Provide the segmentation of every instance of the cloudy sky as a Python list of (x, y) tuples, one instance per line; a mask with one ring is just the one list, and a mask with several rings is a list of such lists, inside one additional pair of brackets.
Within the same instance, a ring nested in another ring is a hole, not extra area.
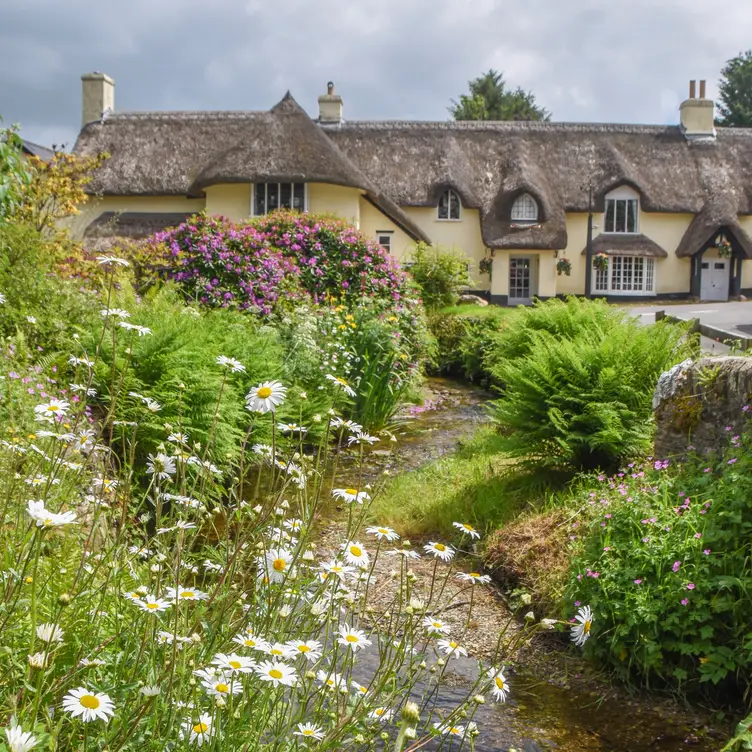
[(26, 138), (43, 144), (72, 144), (80, 126), (80, 74), (94, 70), (104, 71), (116, 80), (115, 110), (194, 109), (267, 109), (289, 90), (312, 115), (316, 110), (316, 99), (331, 78), (344, 99), (346, 119), (446, 119), (449, 101), (466, 90), (467, 80), (492, 67), (504, 72), (510, 84), (532, 90), (556, 120), (674, 123), (690, 78), (708, 78), (710, 95), (714, 95), (720, 70), (727, 59), (752, 45), (752, 1), (746, 0), (405, 0), (0, 0), (0, 113), (6, 123), (20, 122)]

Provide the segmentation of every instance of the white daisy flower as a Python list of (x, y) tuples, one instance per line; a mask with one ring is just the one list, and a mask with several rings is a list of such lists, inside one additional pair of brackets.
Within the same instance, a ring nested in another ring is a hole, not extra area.
[(65, 400), (54, 400), (38, 405), (34, 407), (34, 411), (38, 419), (51, 422), (55, 419), (66, 415), (71, 405)]
[(467, 650), (454, 640), (440, 639), (437, 643), (438, 647), (448, 657), (454, 656), (456, 658), (468, 655)]
[(281, 548), (269, 550), (264, 558), (258, 560), (263, 574), (270, 582), (275, 583), (282, 582), (288, 574), (293, 557), (291, 551)]
[(150, 595), (147, 595), (139, 599), (135, 599), (131, 601), (143, 610), (155, 613), (165, 611), (173, 605), (172, 603), (167, 600)]
[(385, 723), (390, 720), (393, 716), (393, 710), (383, 707), (377, 707), (368, 714), (368, 718), (375, 720)]
[(434, 556), (446, 562), (451, 561), (455, 553), (454, 549), (448, 545), (431, 541), (423, 547), (425, 552)]
[(47, 660), (48, 656), (46, 652), (42, 651), (36, 653), (27, 655), (27, 661), (30, 667), (36, 669), (41, 669), (45, 668), (47, 664)]
[(202, 686), (210, 695), (218, 697), (227, 697), (241, 693), (243, 689), (242, 684), (238, 681), (233, 681), (232, 673), (219, 672), (213, 675), (208, 672), (204, 672), (202, 682)]
[(228, 368), (232, 373), (245, 372), (245, 366), (237, 360), (233, 358), (222, 355), (216, 357), (216, 361), (218, 365)]
[(315, 662), (321, 657), (323, 650), (323, 645), (319, 641), (313, 640), (294, 640), (286, 643), (286, 645), (289, 649), (288, 657), (293, 657), (299, 655), (305, 656), (306, 660), (311, 662)]
[(481, 574), (477, 572), (471, 572), (469, 573), (461, 572), (457, 574), (457, 578), (463, 581), (470, 582), (474, 584), (489, 584), (492, 578), (488, 575)]
[(126, 310), (115, 308), (109, 309), (104, 309), (100, 311), (102, 318), (114, 317), (122, 319), (126, 319), (130, 317), (130, 313)]
[(28, 752), (40, 742), (39, 738), (33, 735), (32, 732), (24, 732), (21, 726), (16, 725), (12, 725), (5, 729), (7, 744), (9, 752)]
[(593, 612), (589, 605), (580, 608), (575, 616), (576, 623), (571, 627), (571, 640), (578, 646), (583, 646), (590, 636), (593, 618)]
[(139, 689), (139, 693), (143, 696), (148, 698), (158, 696), (161, 692), (161, 688), (156, 685), (144, 685)]
[(362, 696), (367, 696), (369, 689), (366, 687), (353, 680), (351, 682), (351, 686), (354, 691)]
[(509, 685), (503, 673), (503, 669), (498, 671), (493, 668), (488, 671), (488, 675), (493, 681), (492, 693), (494, 698), (497, 702), (505, 702), (509, 690)]
[(349, 627), (346, 623), (339, 627), (339, 636), (337, 640), (338, 644), (351, 648), (355, 652), (364, 647), (370, 646), (373, 643), (367, 639), (364, 631)]
[(189, 441), (189, 435), (185, 433), (179, 432), (174, 432), (168, 435), (168, 441), (170, 442), (180, 444), (187, 444)]
[(317, 741), (322, 741), (324, 734), (323, 729), (311, 723), (300, 723), (296, 726), (298, 730), (293, 732), (293, 735), (303, 737), (301, 738), (313, 739)]
[(288, 658), (293, 656), (293, 652), (289, 645), (278, 642), (271, 644), (267, 643), (266, 649), (256, 648), (262, 652), (273, 657), (275, 660), (283, 658)]
[(246, 396), (246, 406), (249, 411), (262, 413), (274, 412), (277, 408), (284, 401), (287, 390), (279, 381), (268, 381), (260, 384), (252, 389)]
[(119, 266), (126, 267), (130, 266), (130, 263), (126, 260), (122, 258), (110, 255), (101, 255), (96, 257), (96, 259), (99, 265), (115, 265)]
[(351, 574), (355, 571), (353, 567), (343, 565), (334, 559), (333, 561), (320, 564), (323, 571), (323, 575), (322, 580), (326, 580), (326, 575), (330, 574), (334, 574), (342, 581), (344, 581), (347, 575)]
[(466, 523), (458, 522), (453, 522), (452, 525), (459, 530), (464, 533), (475, 539), (480, 539), (480, 533), (472, 526)]
[(257, 666), (255, 670), (257, 675), (261, 680), (272, 683), (275, 687), (280, 685), (289, 686), (294, 686), (297, 681), (297, 675), (295, 669), (282, 662), (274, 661), (264, 661)]
[(58, 625), (51, 623), (44, 623), (37, 626), (36, 633), (37, 638), (46, 643), (61, 643), (63, 640), (64, 632)]
[(384, 526), (372, 526), (366, 528), (366, 533), (375, 536), (380, 540), (386, 540), (390, 542), (397, 540), (401, 537), (399, 535), (395, 530), (390, 527)]
[(277, 425), (281, 433), (298, 433), (304, 435), (307, 433), (308, 429), (293, 423), (285, 424), (281, 423)]
[(380, 440), (378, 438), (363, 432), (357, 432), (348, 438), (348, 446), (355, 444), (362, 445), (366, 444), (371, 445), (378, 442)]
[(434, 723), (434, 728), (442, 735), (446, 735), (460, 737), (465, 734), (465, 727), (461, 725)]
[(419, 553), (413, 550), (404, 548), (402, 549), (391, 549), (386, 552), (387, 555), (400, 556), (406, 559), (419, 560), (421, 557)]
[(114, 706), (108, 694), (94, 692), (82, 687), (80, 687), (67, 693), (63, 699), (63, 709), (75, 718), (80, 717), (83, 722), (90, 722), (100, 719), (106, 722), (114, 715)]
[(355, 433), (362, 432), (363, 428), (362, 425), (358, 424), (351, 420), (345, 420), (339, 417), (334, 417), (331, 421), (331, 425), (336, 428), (343, 428), (351, 432)]
[(344, 489), (334, 489), (332, 492), (333, 497), (349, 503), (354, 503), (362, 504), (370, 499), (370, 497), (368, 493), (364, 491), (359, 491), (354, 488), (346, 488)]
[(27, 504), (27, 512), (35, 523), (37, 527), (48, 529), (74, 523), (76, 520), (76, 516), (75, 512), (71, 511), (60, 513), (54, 513), (46, 509), (43, 501), (39, 500), (29, 500)]
[(296, 518), (284, 520), (283, 526), (292, 532), (301, 532), (304, 527), (304, 521)]
[(147, 458), (147, 473), (154, 475), (160, 479), (168, 479), (176, 473), (176, 466), (174, 458), (159, 452), (156, 456), (149, 454)]
[(84, 668), (93, 667), (100, 667), (105, 665), (105, 660), (95, 658), (95, 659), (84, 658), (79, 661), (79, 666)]
[(261, 652), (268, 653), (271, 646), (265, 639), (258, 637), (249, 632), (237, 634), (232, 641), (241, 646), (257, 650)]
[(342, 547), (346, 561), (351, 565), (358, 567), (364, 567), (368, 566), (370, 559), (369, 555), (360, 542), (356, 541), (351, 541), (342, 545)]
[(321, 669), (317, 672), (316, 679), (320, 682), (322, 686), (328, 689), (333, 690), (339, 689), (340, 687), (345, 686), (343, 677), (335, 672)]
[(448, 635), (450, 631), (449, 625), (436, 617), (427, 616), (422, 619), (422, 624), (429, 634), (434, 635)]
[(190, 720), (184, 721), (182, 725), (183, 737), (189, 741), (189, 743), (194, 744), (199, 747), (206, 743), (211, 743), (214, 732), (212, 724), (212, 718), (210, 714), (201, 714), (197, 721)]
[(345, 379), (335, 376), (331, 374), (327, 374), (326, 379), (333, 383), (335, 386), (349, 396), (353, 398), (356, 394), (354, 390), (348, 383)]
[(196, 588), (185, 587), (178, 585), (177, 588), (168, 587), (165, 594), (165, 598), (168, 600), (183, 601), (195, 601), (208, 599), (208, 594)]

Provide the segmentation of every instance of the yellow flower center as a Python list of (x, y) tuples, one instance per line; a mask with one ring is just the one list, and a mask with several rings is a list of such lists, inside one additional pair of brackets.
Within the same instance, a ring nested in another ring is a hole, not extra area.
[(273, 569), (279, 572), (283, 572), (286, 567), (286, 561), (282, 558), (276, 558), (273, 563)]
[(585, 634), (589, 634), (591, 627), (591, 621), (587, 619), (584, 623), (583, 627), (583, 631)]
[(208, 732), (208, 725), (202, 722), (193, 726), (193, 729), (194, 733), (199, 734), (204, 734), (207, 730)]
[(495, 677), (495, 683), (497, 687), (501, 690), (505, 689), (505, 684), (502, 678), (498, 677)]
[(440, 628), (442, 627), (442, 623), (437, 621), (435, 621), (431, 624), (436, 628)]
[(269, 676), (274, 679), (279, 680), (283, 677), (283, 673), (278, 669), (271, 669), (269, 672)]
[(348, 634), (345, 638), (347, 642), (352, 643), (356, 643), (360, 640), (359, 639), (356, 635)]
[(348, 385), (347, 381), (341, 378), (337, 377), (336, 376), (336, 381), (340, 384), (345, 385), (343, 386), (348, 386)]
[(244, 645), (248, 647), (255, 647), (256, 645), (256, 641), (251, 639), (247, 639), (244, 641)]
[(383, 528), (378, 528), (378, 532), (385, 535), (389, 533), (389, 532), (387, 529)]
[(274, 648), (270, 650), (270, 654), (273, 655), (278, 656), (283, 655), (283, 651), (280, 650), (280, 649)]
[(151, 603), (147, 603), (146, 605), (148, 609), (156, 609), (159, 607), (157, 603), (155, 603), (149, 602)]
[(185, 598), (193, 598), (195, 597), (195, 593), (196, 592), (187, 590), (185, 591), (180, 592), (180, 597)]
[(453, 649), (455, 649), (459, 646), (458, 643), (454, 642), (455, 641), (450, 641), (449, 646)]
[(349, 495), (351, 495), (356, 496), (358, 492), (357, 489), (353, 489), (349, 488), (344, 491)]
[(435, 543), (437, 544), (434, 544), (435, 549), (441, 552), (445, 551), (446, 550), (446, 546), (445, 545), (440, 543)]
[(242, 666), (242, 664), (238, 661), (233, 660), (229, 661), (229, 666), (234, 669), (239, 670)]
[(53, 522), (51, 518), (47, 518), (43, 521), (43, 525), (47, 527), (52, 526)]
[(357, 546), (350, 546), (350, 551), (353, 556), (358, 557), (362, 556), (362, 550)]
[(227, 693), (229, 690), (229, 686), (223, 683), (220, 683), (215, 686), (215, 690), (218, 692), (223, 693)]
[(304, 729), (301, 733), (305, 736), (314, 736), (314, 731), (310, 729)]
[(257, 397), (262, 399), (266, 399), (272, 395), (272, 389), (268, 387), (264, 386), (257, 390)]
[(304, 644), (303, 645), (299, 645), (298, 648), (299, 652), (304, 653), (308, 653), (311, 649), (310, 647)]
[(470, 577), (474, 578), (478, 578), (481, 576), (480, 573), (476, 572), (473, 572), (469, 573)]
[(460, 733), (459, 728), (457, 727), (451, 727), (449, 732), (455, 735), (459, 735)]
[(100, 706), (100, 702), (98, 698), (92, 695), (83, 695), (79, 701), (82, 706), (88, 709), (92, 710), (96, 709)]

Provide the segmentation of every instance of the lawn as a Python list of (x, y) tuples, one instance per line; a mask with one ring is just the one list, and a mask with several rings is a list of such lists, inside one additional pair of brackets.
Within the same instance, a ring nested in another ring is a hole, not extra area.
[(494, 305), (483, 306), (472, 304), (466, 305), (459, 305), (442, 308), (440, 312), (443, 314), (454, 315), (463, 317), (496, 318), (504, 318), (513, 314), (516, 310), (516, 308), (503, 307)]

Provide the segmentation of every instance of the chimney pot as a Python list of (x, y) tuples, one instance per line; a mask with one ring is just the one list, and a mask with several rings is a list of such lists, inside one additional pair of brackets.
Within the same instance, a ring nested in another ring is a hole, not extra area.
[(690, 80), (689, 85), (689, 99), (695, 99), (696, 97), (696, 81), (694, 80)]
[(699, 98), (701, 99), (705, 99), (706, 97), (706, 80), (700, 80), (699, 85)]
[(330, 81), (327, 84), (327, 94), (330, 96), (334, 94), (334, 82)]
[(81, 75), (82, 87), (82, 125), (100, 120), (105, 111), (114, 111), (114, 95), (115, 81), (107, 75), (98, 71)]
[(689, 98), (680, 105), (680, 122), (682, 131), (687, 141), (699, 140), (706, 141), (715, 139), (716, 134), (714, 123), (714, 102), (706, 98), (706, 80), (700, 80), (699, 98), (696, 97), (696, 80), (690, 80)]

